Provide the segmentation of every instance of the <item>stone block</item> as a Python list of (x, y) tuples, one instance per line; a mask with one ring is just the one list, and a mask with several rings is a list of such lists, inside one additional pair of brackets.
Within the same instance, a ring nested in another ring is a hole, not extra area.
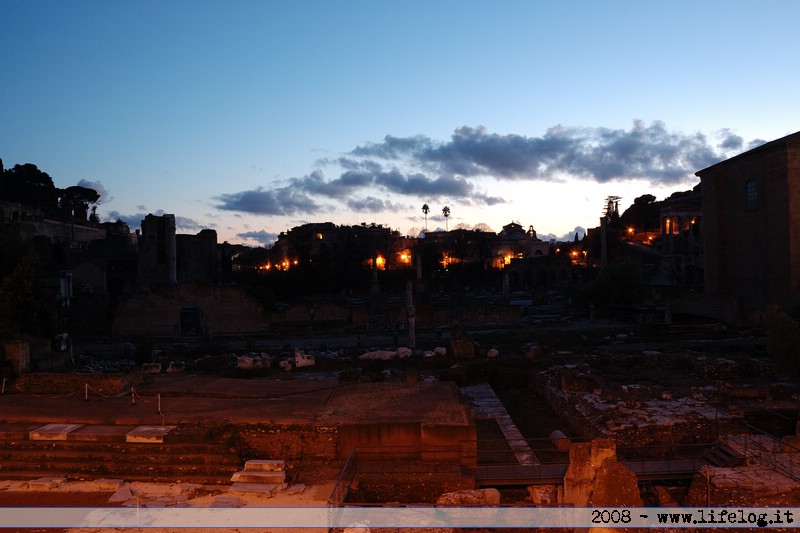
[(257, 460), (248, 460), (245, 464), (245, 471), (262, 471), (277, 472), (285, 470), (285, 460)]
[(126, 442), (135, 443), (163, 443), (166, 435), (171, 431), (177, 427), (175, 426), (140, 426), (126, 434)]
[(30, 432), (29, 436), (30, 440), (67, 440), (67, 434), (70, 432), (82, 427), (82, 424), (55, 424), (48, 424)]
[(262, 483), (238, 482), (231, 485), (228, 492), (252, 493), (256, 493), (263, 496), (271, 497), (273, 492), (281, 488), (281, 485), (276, 484)]
[(47, 477), (42, 477), (35, 480), (28, 481), (28, 490), (35, 491), (48, 491), (56, 488), (66, 481), (66, 478), (49, 476)]

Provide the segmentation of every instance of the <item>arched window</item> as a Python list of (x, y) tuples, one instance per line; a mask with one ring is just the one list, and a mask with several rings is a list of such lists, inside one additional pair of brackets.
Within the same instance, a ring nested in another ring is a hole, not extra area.
[(758, 184), (756, 180), (748, 180), (745, 185), (745, 206), (748, 211), (756, 210), (758, 206)]

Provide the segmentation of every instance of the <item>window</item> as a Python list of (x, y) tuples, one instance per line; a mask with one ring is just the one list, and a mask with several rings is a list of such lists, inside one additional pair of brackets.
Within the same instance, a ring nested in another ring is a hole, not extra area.
[(756, 180), (748, 180), (745, 185), (745, 204), (746, 210), (751, 211), (757, 209), (758, 205), (758, 184)]

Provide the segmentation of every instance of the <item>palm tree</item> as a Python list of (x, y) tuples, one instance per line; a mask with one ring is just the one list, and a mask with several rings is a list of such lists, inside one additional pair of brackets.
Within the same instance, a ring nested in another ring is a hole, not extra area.
[(445, 218), (446, 224), (446, 231), (449, 231), (448, 223), (448, 219), (450, 215), (450, 207), (446, 206), (442, 208), (442, 213)]
[(425, 231), (427, 234), (427, 214), (429, 213), (430, 209), (427, 203), (422, 205), (422, 212), (424, 213), (425, 217)]

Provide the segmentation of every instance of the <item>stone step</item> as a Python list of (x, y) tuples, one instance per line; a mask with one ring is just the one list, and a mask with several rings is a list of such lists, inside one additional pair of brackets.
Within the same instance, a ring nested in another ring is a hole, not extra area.
[(209, 442), (209, 432), (181, 426), (173, 433), (176, 426), (157, 426), (82, 424), (0, 423), (0, 479), (33, 480), (46, 477), (88, 480), (100, 478), (118, 478), (131, 481), (194, 482), (213, 484), (229, 484), (232, 473), (241, 468), (241, 459), (231, 447), (230, 435), (223, 433), (211, 436), (215, 439)]
[(0, 454), (8, 450), (66, 450), (83, 451), (87, 453), (94, 451), (101, 451), (105, 453), (114, 453), (145, 456), (176, 455), (187, 453), (228, 454), (232, 453), (229, 445), (221, 443), (196, 443), (153, 444), (114, 442), (88, 441), (73, 439), (69, 439), (65, 441), (33, 441), (29, 440), (11, 441), (0, 441)]
[(246, 461), (244, 471), (264, 471), (277, 472), (285, 470), (285, 460), (264, 460), (253, 459)]
[(125, 453), (125, 450), (109, 450), (99, 449), (91, 450), (50, 448), (41, 450), (20, 448), (0, 450), (0, 466), (6, 463), (43, 462), (55, 463), (60, 462), (86, 463), (88, 467), (94, 463), (101, 464), (113, 462), (123, 462), (127, 464), (144, 465), (158, 464), (163, 465), (176, 464), (180, 465), (191, 464), (207, 464), (217, 466), (226, 466), (233, 470), (239, 468), (240, 462), (238, 456), (221, 449), (215, 453), (184, 451), (160, 454)]
[(0, 469), (0, 479), (9, 480), (26, 480), (37, 479), (41, 477), (62, 477), (71, 480), (94, 480), (100, 478), (114, 477), (130, 481), (169, 483), (180, 482), (189, 483), (230, 485), (230, 470), (224, 472), (212, 468), (196, 466), (190, 466), (179, 470), (159, 468), (141, 468), (133, 470), (116, 465), (90, 470), (80, 467), (74, 468), (64, 468), (65, 465), (57, 465), (50, 469), (44, 466), (34, 467), (20, 465), (18, 469)]
[(0, 442), (5, 441), (16, 441), (29, 440), (30, 432), (42, 426), (42, 423), (6, 423), (4, 424), (0, 424)]
[(255, 471), (243, 470), (234, 473), (231, 479), (232, 482), (249, 483), (274, 484), (285, 485), (286, 475), (286, 471)]
[(726, 467), (740, 466), (744, 464), (746, 458), (738, 452), (725, 445), (717, 445), (704, 455), (705, 459), (711, 464), (715, 466)]
[(28, 424), (0, 424), (0, 441), (13, 441), (26, 440), (49, 441), (78, 440), (93, 442), (129, 442), (152, 443), (160, 444), (165, 442), (165, 437), (177, 426), (158, 426), (71, 424), (62, 423), (38, 424), (26, 423)]
[(66, 434), (66, 440), (71, 441), (96, 442), (100, 443), (117, 442), (125, 442), (127, 434), (137, 428), (137, 426), (115, 425), (84, 425)]
[(228, 490), (228, 492), (237, 493), (257, 493), (269, 497), (287, 486), (284, 484), (263, 483), (245, 482), (235, 482)]

